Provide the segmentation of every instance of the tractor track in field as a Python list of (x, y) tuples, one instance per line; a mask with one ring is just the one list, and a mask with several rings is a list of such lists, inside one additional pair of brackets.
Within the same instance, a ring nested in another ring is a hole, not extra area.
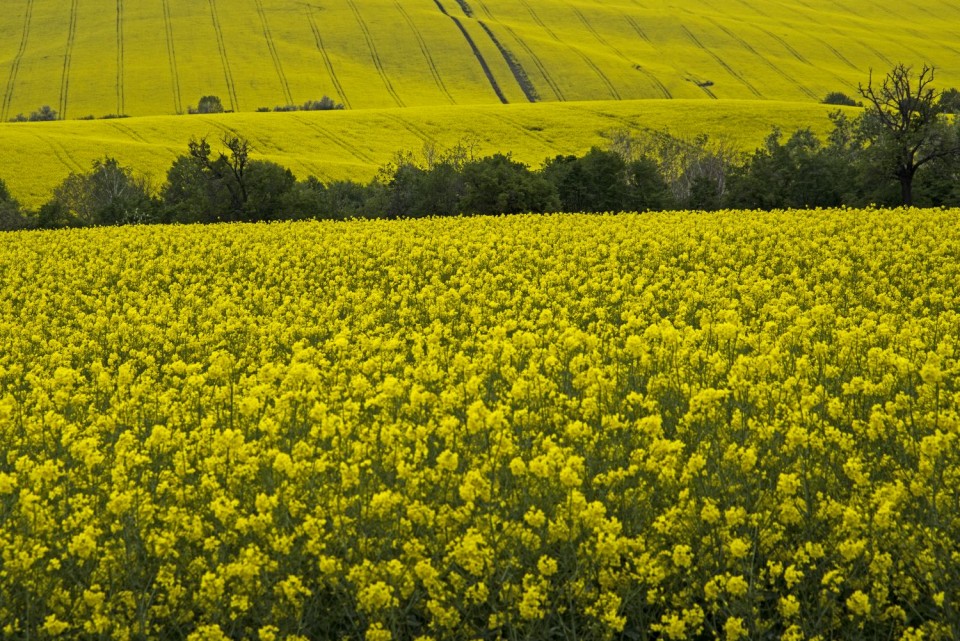
[(387, 75), (371, 34), (368, 27), (354, 1), (355, 0), (346, 0), (355, 17), (357, 23), (360, 28), (371, 56), (372, 60), (387, 91), (399, 107), (405, 107), (406, 105), (394, 88)]
[(168, 51), (168, 61), (170, 70), (175, 113), (182, 114), (183, 110), (181, 94), (173, 33), (172, 20), (169, 7), (169, 0), (162, 0), (162, 8), (163, 12), (165, 37)]
[[(648, 77), (660, 90), (667, 98), (673, 98), (672, 93), (666, 85), (653, 73), (642, 67), (642, 65), (636, 64), (633, 67)], [(657, 47), (653, 44), (652, 40), (646, 32), (632, 16), (624, 15), (623, 17), (635, 32), (657, 52)]]
[(66, 119), (68, 100), (69, 84), (69, 80), (72, 62), (72, 56), (76, 38), (78, 14), (79, 0), (72, 0), (69, 18), (67, 43), (65, 49), (61, 81), (59, 104), (59, 119)]
[(529, 45), (526, 44), (516, 33), (512, 28), (505, 24), (500, 25), (511, 35), (518, 44), (528, 55), (556, 98), (561, 101), (565, 100), (563, 93), (559, 86), (550, 75), (542, 61), (536, 54)]
[(640, 65), (632, 60), (627, 56), (617, 47), (612, 44), (597, 30), (583, 13), (577, 7), (572, 8), (583, 25), (584, 25), (597, 41), (634, 69), (645, 75), (656, 88), (662, 93), (664, 98), (671, 99), (672, 95), (665, 85), (653, 74), (645, 69)]
[(428, 45), (410, 15), (398, 0), (394, 3), (397, 9), (409, 26), (415, 37), (437, 87), (448, 99), (451, 105), (457, 103), (447, 88), (438, 70), (435, 62), (429, 50)]
[(641, 73), (662, 93), (665, 98), (669, 99), (673, 98), (672, 93), (660, 79), (652, 72), (646, 69), (636, 62), (633, 66), (635, 70)]
[(32, 133), (36, 139), (40, 141), (50, 148), (55, 158), (72, 173), (83, 173), (87, 169), (71, 157), (65, 147), (53, 137), (42, 135), (34, 131)]
[(907, 5), (913, 10), (923, 13), (941, 22), (944, 19), (942, 15), (939, 15), (922, 6), (919, 5), (915, 2), (904, 2), (903, 4)]
[[(707, 18), (707, 20), (736, 42), (742, 47), (755, 56), (766, 66), (778, 75), (788, 82), (794, 85), (809, 98), (818, 102), (819, 97), (805, 86), (784, 71), (764, 56), (757, 52), (751, 44), (731, 30), (721, 24), (713, 18)], [(772, 38), (782, 45), (799, 60), (809, 65), (809, 61), (797, 52), (782, 39), (763, 28), (759, 28), (759, 30)]]
[(712, 91), (709, 87), (712, 86), (712, 83), (708, 83), (689, 74), (687, 74), (686, 80), (692, 82), (699, 88), (711, 99), (716, 100), (717, 97)]
[[(528, 102), (539, 102), (539, 94), (536, 88), (530, 80), (526, 71), (511, 50), (499, 40), (488, 24), (477, 17), (476, 21), (494, 45), (507, 65)], [(510, 28), (498, 20), (482, 0), (475, 0), (487, 19), (495, 22), (509, 33), (528, 53), (533, 53)], [(465, 1), (460, 5), (468, 7)]]
[(874, 55), (885, 63), (888, 67), (892, 68), (895, 63), (889, 58), (880, 51), (867, 43), (862, 41), (863, 40), (855, 39), (852, 41), (868, 50)]
[(736, 0), (738, 3), (748, 9), (751, 13), (755, 13), (760, 15), (766, 18), (771, 18), (770, 14), (763, 11), (760, 7), (761, 3), (754, 2), (746, 0)]
[(466, 0), (454, 0), (457, 4), (466, 17), (471, 18), (473, 17), (473, 11), (469, 4)]
[(356, 158), (367, 164), (374, 165), (379, 164), (370, 156), (353, 146), (347, 141), (325, 128), (313, 122), (308, 118), (301, 115), (295, 115), (294, 119), (324, 137)]
[(547, 34), (557, 42), (566, 47), (577, 55), (594, 73), (607, 88), (613, 97), (618, 100), (622, 99), (609, 79), (596, 65), (591, 59), (578, 48), (568, 44), (543, 22), (532, 6), (525, 0), (521, 0), (522, 4), (526, 7), (531, 16), (538, 25), (545, 30)]
[[(813, 67), (817, 67), (812, 62), (790, 44), (787, 40), (765, 28), (756, 27), (763, 33), (774, 40), (792, 55), (795, 59), (804, 64)], [(843, 78), (831, 72), (829, 72), (834, 78), (838, 82), (842, 85), (846, 82)], [(807, 95), (818, 102), (821, 98), (809, 91), (803, 90)], [(849, 61), (839, 56), (849, 64)], [(835, 55), (840, 53), (834, 50)], [(818, 41), (823, 42), (822, 40), (817, 39)]]
[(211, 16), (211, 18), (215, 33), (220, 57), (223, 69), (232, 111), (238, 111), (240, 107), (230, 66), (222, 30), (219, 19), (219, 15), (216, 4), (216, 0), (208, 0)]
[(482, 20), (477, 20), (478, 25), (483, 29), (500, 53), (526, 98), (528, 102), (533, 103), (539, 101), (539, 96), (535, 88), (531, 82), (526, 72), (517, 60), (513, 53), (503, 45), (495, 35), (490, 27)]
[(125, 135), (134, 141), (145, 144), (149, 144), (149, 142), (134, 130), (127, 126), (115, 121), (111, 122), (111, 126), (119, 132)]
[(124, 83), (125, 71), (124, 64), (125, 60), (124, 51), (124, 5), (123, 0), (117, 0), (116, 36), (117, 44), (117, 75), (116, 82), (117, 104), (117, 115), (121, 115), (125, 114), (125, 96)]
[(757, 98), (763, 98), (762, 94), (748, 81), (743, 76), (737, 72), (721, 58), (715, 53), (705, 46), (685, 25), (680, 25), (682, 29), (693, 43), (707, 54), (734, 78), (743, 84)]
[(434, 2), (443, 15), (451, 19), (460, 31), (473, 53), (493, 90), (502, 104), (508, 104), (509, 102), (499, 85), (489, 66), (475, 42), (460, 20), (448, 12), (439, 0), (434, 0)]
[(517, 130), (523, 136), (531, 138), (537, 141), (549, 150), (554, 148), (554, 143), (546, 138), (539, 130), (531, 128), (521, 122), (516, 120), (510, 116), (500, 113), (495, 116), (496, 121), (503, 122)]
[(802, 63), (808, 65), (812, 65), (809, 59), (808, 59), (791, 45), (790, 45), (788, 41), (765, 28), (758, 27), (760, 31), (767, 35), (778, 42), (783, 47), (795, 58)]
[(475, 0), (478, 5), (485, 15), (489, 20), (499, 21), (485, 4), (484, 0)]
[(820, 38), (814, 38), (819, 42), (825, 46), (835, 57), (852, 69), (859, 71), (859, 68), (852, 62), (841, 52), (826, 41)]
[(246, 139), (250, 144), (250, 151), (262, 151), (271, 147), (263, 141), (264, 140), (249, 134), (244, 134), (229, 126), (221, 123), (216, 117), (209, 117), (204, 121), (222, 132), (225, 136), (221, 136), (221, 141), (228, 138)]
[(20, 65), (28, 43), (32, 19), (34, 0), (27, 0), (20, 44), (11, 64), (8, 80), (3, 99), (2, 107), (0, 107), (0, 122), (7, 122), (9, 115), (9, 111), (13, 96)]
[(411, 134), (420, 139), (426, 144), (436, 144), (436, 139), (432, 136), (422, 129), (395, 114), (390, 114), (384, 113), (384, 117), (396, 123)]
[(306, 161), (300, 160), (300, 164), (307, 172), (307, 176), (310, 176), (316, 179), (322, 184), (327, 185), (333, 182), (332, 176), (323, 169), (321, 165)]
[(287, 104), (290, 105), (294, 104), (291, 90), (281, 62), (263, 5), (262, 0), (255, 0), (256, 9), (260, 19), (262, 27), (262, 31), (276, 72)]
[(650, 37), (646, 32), (633, 17), (628, 15), (624, 15), (625, 20), (627, 21), (634, 30), (643, 40), (652, 45), (652, 41)]
[(313, 34), (317, 48), (322, 57), (329, 76), (339, 98), (348, 109), (351, 108), (350, 102), (335, 72), (332, 61), (329, 56), (323, 43), (322, 35), (319, 29), (315, 18), (313, 14), (314, 8), (308, 4), (306, 11), (309, 25)]

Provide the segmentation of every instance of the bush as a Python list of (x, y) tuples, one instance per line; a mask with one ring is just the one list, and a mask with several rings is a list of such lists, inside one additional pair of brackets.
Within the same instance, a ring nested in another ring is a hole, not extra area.
[(53, 121), (58, 120), (58, 112), (47, 105), (43, 105), (39, 110), (30, 113), (29, 120), (32, 122)]
[(305, 102), (301, 108), (304, 111), (344, 110), (344, 105), (340, 103), (335, 103), (332, 99), (327, 96), (323, 96), (320, 100), (314, 100)]
[(28, 221), (23, 215), (19, 204), (10, 194), (4, 181), (0, 178), (0, 231), (23, 229), (29, 226)]
[(52, 200), (41, 209), (41, 226), (48, 227), (116, 225), (154, 222), (156, 209), (146, 179), (135, 175), (131, 169), (123, 166), (114, 158), (106, 157), (93, 161), (91, 172), (84, 174), (71, 174), (55, 189)]
[(58, 120), (58, 112), (50, 107), (49, 105), (44, 105), (37, 110), (32, 112), (27, 116), (21, 113), (9, 119), (10, 122), (36, 122), (53, 121)]
[(859, 103), (852, 98), (841, 92), (831, 92), (823, 99), (822, 104), (845, 106), (862, 106), (862, 103)]
[(218, 96), (208, 95), (209, 96), (204, 96), (200, 99), (196, 108), (191, 107), (187, 110), (191, 114), (201, 114), (224, 113), (224, 108), (221, 100)]
[(954, 114), (960, 114), (960, 91), (954, 88), (950, 88), (942, 93), (939, 104), (943, 113)]

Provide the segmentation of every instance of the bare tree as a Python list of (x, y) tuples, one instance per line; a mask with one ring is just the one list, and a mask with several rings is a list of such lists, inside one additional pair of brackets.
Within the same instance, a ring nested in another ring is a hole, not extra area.
[(866, 102), (866, 112), (864, 120), (865, 135), (872, 148), (880, 154), (882, 162), (888, 164), (893, 175), (900, 183), (902, 204), (909, 207), (913, 202), (913, 181), (919, 169), (934, 160), (960, 152), (960, 148), (951, 139), (940, 104), (941, 93), (933, 88), (935, 68), (926, 64), (915, 78), (911, 67), (901, 63), (888, 72), (879, 86), (874, 85), (872, 69), (867, 86), (859, 85), (857, 89)]

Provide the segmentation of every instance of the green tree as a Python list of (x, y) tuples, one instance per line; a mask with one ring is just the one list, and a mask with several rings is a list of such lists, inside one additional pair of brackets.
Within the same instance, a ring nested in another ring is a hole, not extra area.
[(22, 212), (19, 203), (10, 193), (5, 182), (0, 178), (0, 231), (22, 229), (29, 226), (29, 222)]
[(925, 64), (917, 76), (909, 65), (899, 64), (887, 74), (879, 85), (875, 85), (872, 72), (866, 86), (860, 85), (859, 92), (866, 102), (866, 110), (862, 122), (862, 135), (869, 144), (867, 152), (873, 161), (899, 183), (901, 205), (910, 206), (914, 201), (913, 188), (915, 176), (924, 166), (940, 158), (960, 153), (960, 149), (950, 135), (947, 121), (940, 103), (940, 93), (932, 87), (936, 69)]
[(827, 94), (821, 102), (824, 104), (855, 107), (859, 105), (856, 101), (843, 92), (835, 91)]
[(240, 137), (226, 136), (221, 141), (225, 149), (215, 154), (206, 139), (192, 140), (188, 143), (188, 153), (177, 158), (168, 172), (166, 183), (161, 191), (165, 220), (181, 222), (222, 222), (268, 220), (280, 217), (287, 208), (288, 194), (297, 184), (293, 174), (276, 163), (250, 159), (252, 148), (248, 141)]
[(646, 157), (640, 157), (630, 162), (627, 166), (628, 199), (624, 208), (633, 211), (653, 211), (667, 209), (672, 204), (669, 186), (661, 174), (659, 166), (653, 159)]
[(123, 166), (114, 158), (107, 157), (93, 161), (91, 172), (81, 174), (73, 173), (54, 189), (53, 204), (41, 213), (44, 224), (54, 227), (76, 225), (82, 226), (111, 225), (155, 222), (156, 208), (148, 182), (145, 178), (135, 175), (131, 169)]
[(201, 97), (196, 108), (191, 108), (187, 111), (192, 114), (205, 114), (222, 113), (225, 111), (221, 100), (218, 96), (212, 95), (209, 95)]
[(725, 203), (731, 207), (769, 209), (837, 206), (842, 203), (842, 188), (837, 179), (844, 175), (839, 170), (833, 151), (823, 145), (819, 138), (808, 128), (797, 130), (784, 143), (782, 132), (775, 127), (762, 147), (756, 150), (744, 165), (733, 170), (728, 181)]
[(294, 189), (296, 179), (290, 170), (274, 162), (261, 160), (251, 160), (246, 168), (244, 179), (246, 184), (247, 198), (244, 206), (243, 219), (250, 221), (277, 220), (296, 216), (294, 212), (288, 212), (286, 208), (288, 194)]
[(465, 163), (463, 170), (464, 190), (460, 205), (460, 212), (470, 214), (509, 214), (530, 212), (534, 213), (556, 211), (560, 204), (554, 188), (545, 178), (530, 171), (527, 165), (515, 161), (507, 155), (498, 154)]

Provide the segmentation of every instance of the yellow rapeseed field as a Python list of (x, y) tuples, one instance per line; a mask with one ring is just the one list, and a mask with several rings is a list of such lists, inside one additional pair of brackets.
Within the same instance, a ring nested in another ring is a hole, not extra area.
[(960, 211), (837, 210), (552, 216), (190, 227), (134, 227), (0, 235), (0, 633), (6, 638), (175, 639), (726, 639), (955, 639), (960, 637), (960, 272)]
[(49, 105), (66, 118), (120, 114), (139, 116), (184, 113), (204, 95), (217, 94), (228, 110), (251, 112), (261, 107), (301, 103), (327, 95), (351, 109), (583, 100), (673, 98), (773, 100), (816, 102), (833, 90), (853, 94), (870, 67), (885, 72), (898, 62), (939, 65), (945, 86), (960, 86), (960, 52), (952, 26), (960, 17), (959, 0), (798, 0), (764, 1), (674, 0), (669, 3), (634, 0), (343, 0), (335, 2), (305, 2), (297, 0), (5, 0), (0, 27), (0, 121)]

